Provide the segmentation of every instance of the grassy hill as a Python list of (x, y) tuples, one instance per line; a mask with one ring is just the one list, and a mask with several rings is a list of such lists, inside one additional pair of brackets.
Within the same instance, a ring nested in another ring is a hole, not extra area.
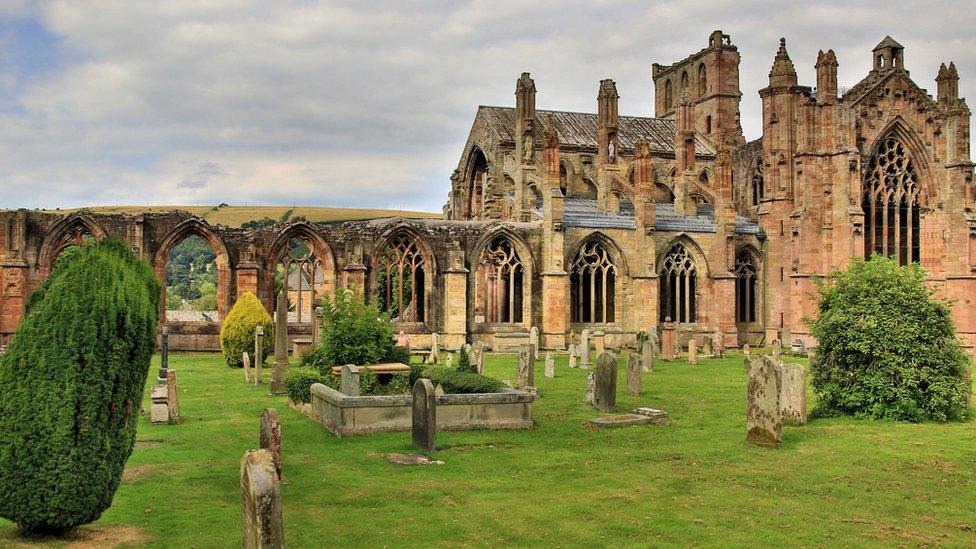
[[(441, 213), (399, 210), (325, 207), (292, 206), (224, 206), (109, 206), (84, 208), (91, 212), (107, 214), (122, 213), (134, 214), (141, 213), (157, 213), (178, 210), (184, 210), (204, 218), (212, 225), (224, 225), (232, 227), (240, 227), (243, 223), (268, 217), (277, 220), (285, 220), (303, 216), (312, 222), (337, 222), (353, 220), (392, 217), (419, 218), (441, 218)], [(79, 209), (62, 209), (57, 212), (68, 213)]]

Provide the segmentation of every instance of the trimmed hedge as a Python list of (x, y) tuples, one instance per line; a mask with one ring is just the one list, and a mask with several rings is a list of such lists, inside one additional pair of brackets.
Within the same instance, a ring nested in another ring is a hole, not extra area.
[(411, 388), (418, 378), (428, 378), (434, 386), (441, 385), (446, 393), (453, 394), (491, 393), (501, 392), (505, 385), (499, 380), (475, 373), (460, 372), (456, 369), (439, 366), (428, 366), (411, 364), (410, 381)]
[(228, 367), (238, 368), (243, 367), (242, 353), (246, 351), (251, 355), (252, 362), (257, 359), (254, 355), (255, 331), (258, 325), (264, 325), (264, 333), (262, 347), (265, 359), (272, 354), (274, 346), (274, 338), (272, 318), (263, 305), (252, 292), (245, 292), (237, 301), (229, 312), (223, 322), (220, 333), (221, 349)]
[[(288, 396), (292, 402), (301, 403), (307, 403), (311, 401), (310, 392), (311, 385), (315, 383), (321, 383), (338, 391), (341, 390), (341, 376), (330, 373), (323, 374), (314, 368), (306, 367), (297, 367), (289, 370), (285, 383)], [(410, 391), (409, 372), (393, 374), (388, 382), (380, 385), (377, 374), (370, 370), (362, 369), (360, 373), (360, 395), (370, 396), (406, 394)]]
[(149, 264), (138, 259), (123, 242), (112, 239), (63, 251), (50, 276), (31, 299), (29, 307), (0, 364), (0, 515), (30, 533), (63, 534), (80, 525), (97, 520), (111, 503), (134, 445), (140, 405), (155, 343), (160, 287)]
[(317, 370), (313, 368), (301, 367), (289, 368), (285, 379), (286, 393), (291, 401), (297, 403), (308, 403), (311, 401), (310, 390), (311, 386), (316, 383), (321, 383), (326, 384), (325, 377)]

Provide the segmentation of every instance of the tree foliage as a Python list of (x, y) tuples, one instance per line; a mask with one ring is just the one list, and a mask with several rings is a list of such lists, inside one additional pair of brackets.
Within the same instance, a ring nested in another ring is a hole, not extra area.
[(121, 240), (105, 240), (91, 245), (71, 248), (62, 253), (48, 278), (31, 299), (29, 307), (0, 364), (0, 515), (18, 524), (23, 531), (60, 534), (97, 519), (109, 507), (134, 444), (141, 399), (155, 344), (157, 311), (160, 288), (149, 265), (137, 258)]
[(243, 367), (243, 360), (242, 355), (245, 351), (252, 355), (252, 360), (256, 359), (254, 350), (256, 329), (258, 325), (264, 326), (263, 349), (263, 358), (267, 358), (274, 350), (274, 337), (272, 318), (263, 305), (252, 292), (245, 292), (237, 301), (226, 316), (221, 327), (220, 335), (221, 349), (228, 367)]
[(809, 323), (818, 342), (817, 356), (811, 367), (813, 387), (818, 396), (817, 415), (849, 414), (860, 417), (914, 421), (933, 420), (942, 421), (963, 419), (969, 415), (964, 400), (969, 389), (966, 375), (969, 359), (957, 340), (949, 303), (936, 299), (924, 283), (924, 271), (916, 265), (901, 267), (893, 260), (876, 255), (869, 262), (856, 258), (846, 270), (835, 272), (819, 284), (819, 316)]
[(350, 364), (361, 365), (381, 363), (400, 356), (394, 348), (393, 329), (388, 315), (379, 311), (375, 304), (367, 304), (359, 291), (341, 290), (336, 292), (335, 299), (325, 298), (323, 302), (323, 317), (319, 348), (310, 358), (319, 369), (335, 365)]
[(215, 260), (216, 254), (207, 242), (197, 235), (190, 235), (171, 250), (166, 269), (167, 298), (166, 305), (168, 310), (187, 310), (204, 311), (216, 309), (217, 269)]

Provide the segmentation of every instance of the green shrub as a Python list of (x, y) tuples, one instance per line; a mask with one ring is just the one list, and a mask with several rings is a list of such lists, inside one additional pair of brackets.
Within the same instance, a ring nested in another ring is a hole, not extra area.
[[(441, 385), (446, 393), (453, 394), (488, 393), (500, 392), (504, 388), (504, 384), (499, 380), (475, 373), (468, 373), (449, 368), (437, 366), (425, 366), (418, 377), (428, 378), (434, 386)], [(411, 384), (417, 380), (411, 375)]]
[(366, 304), (361, 293), (347, 290), (337, 292), (334, 301), (327, 298), (323, 301), (323, 324), (320, 336), (322, 349), (316, 364), (320, 367), (347, 364), (363, 365), (380, 363), (392, 356), (394, 344), (392, 327), (388, 315), (381, 313), (374, 304)]
[(273, 353), (274, 339), (272, 318), (263, 305), (252, 292), (245, 292), (237, 301), (228, 313), (223, 322), (220, 333), (221, 348), (225, 360), (229, 367), (243, 367), (242, 353), (246, 351), (252, 356), (252, 361), (256, 360), (254, 349), (255, 331), (258, 325), (264, 325), (263, 347), (264, 359)]
[(311, 385), (315, 383), (325, 383), (325, 377), (317, 370), (313, 368), (298, 367), (294, 368), (290, 368), (285, 380), (286, 391), (289, 398), (292, 402), (299, 403), (308, 403), (311, 401), (310, 392)]
[(809, 323), (818, 342), (816, 359), (811, 365), (812, 383), (819, 400), (815, 415), (849, 414), (858, 417), (915, 421), (931, 420), (942, 421), (963, 419), (969, 415), (964, 402), (967, 390), (966, 371), (969, 361), (957, 339), (949, 304), (933, 298), (933, 292), (925, 286), (924, 271), (916, 265), (901, 267), (893, 260), (875, 256), (869, 262), (856, 258), (846, 270), (835, 272), (819, 284), (819, 316)]
[(409, 348), (401, 346), (393, 346), (389, 354), (386, 359), (387, 362), (407, 364), (409, 365), (411, 360), (411, 353)]
[(377, 395), (390, 395), (407, 394), (411, 393), (410, 376), (409, 372), (400, 372), (392, 375), (390, 380), (385, 384), (378, 384), (372, 389), (372, 394)]
[(65, 251), (19, 326), (0, 365), (0, 514), (27, 532), (63, 534), (80, 525), (97, 520), (110, 505), (134, 445), (140, 405), (154, 347), (160, 287), (150, 266), (136, 257), (124, 242), (111, 239)]

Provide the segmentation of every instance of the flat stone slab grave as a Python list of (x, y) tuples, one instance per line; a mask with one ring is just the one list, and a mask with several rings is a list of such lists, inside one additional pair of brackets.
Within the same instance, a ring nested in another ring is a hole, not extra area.
[(587, 421), (587, 425), (595, 427), (620, 427), (640, 425), (669, 425), (669, 419), (666, 411), (647, 408), (638, 408), (637, 413), (627, 414), (617, 414), (599, 417)]
[(433, 460), (423, 455), (411, 454), (390, 453), (386, 456), (388, 461), (394, 464), (401, 465), (442, 465), (446, 463), (441, 460)]

